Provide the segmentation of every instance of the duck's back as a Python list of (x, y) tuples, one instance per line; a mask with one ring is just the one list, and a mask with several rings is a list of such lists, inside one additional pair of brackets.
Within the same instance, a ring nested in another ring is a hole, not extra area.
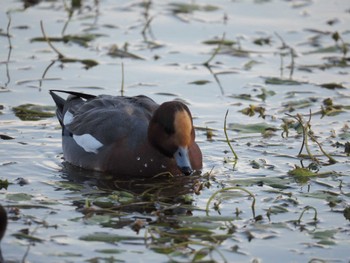
[(147, 132), (149, 123), (154, 111), (159, 107), (153, 100), (145, 96), (127, 97), (101, 95), (87, 101), (76, 96), (70, 96), (67, 100), (63, 112), (63, 150), (66, 161), (81, 167), (96, 170), (109, 170), (106, 164), (111, 162), (110, 158), (114, 158), (119, 155), (115, 162), (118, 162), (130, 153), (137, 153), (138, 149), (148, 143), (147, 138)]
[(158, 105), (151, 99), (145, 96), (127, 97), (101, 95), (91, 100), (85, 101), (79, 101), (66, 109), (66, 114), (72, 114), (73, 118), (71, 122), (66, 124), (65, 127), (68, 131), (75, 135), (80, 135), (88, 134), (100, 141), (103, 145), (107, 145), (117, 140), (127, 136), (130, 140), (130, 142), (141, 139), (147, 134), (148, 125), (151, 118)]

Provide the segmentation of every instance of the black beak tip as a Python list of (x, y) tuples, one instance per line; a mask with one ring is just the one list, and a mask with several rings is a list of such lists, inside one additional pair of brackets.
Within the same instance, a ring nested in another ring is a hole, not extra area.
[(186, 175), (191, 175), (193, 171), (191, 167), (185, 166), (187, 167), (181, 167), (181, 172)]

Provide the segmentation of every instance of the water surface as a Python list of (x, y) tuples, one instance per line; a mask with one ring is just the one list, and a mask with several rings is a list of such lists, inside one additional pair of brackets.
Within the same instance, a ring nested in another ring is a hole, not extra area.
[[(24, 1), (2, 1), (0, 19), (0, 113), (0, 134), (10, 136), (0, 140), (0, 180), (9, 182), (8, 187), (0, 190), (0, 202), (9, 214), (9, 226), (1, 245), (4, 256), (8, 262), (181, 262), (197, 261), (230, 262), (337, 262), (349, 262), (350, 167), (345, 145), (349, 140), (349, 39), (350, 5), (345, 1), (123, 1), (85, 1), (73, 8), (71, 1), (41, 1), (33, 6)], [(143, 182), (79, 171), (63, 164), (60, 127), (55, 117), (28, 120), (16, 116), (14, 108), (27, 103), (50, 107), (46, 109), (53, 114), (54, 105), (48, 93), (48, 89), (65, 89), (88, 93), (120, 95), (123, 76), (125, 96), (144, 94), (159, 102), (180, 99), (188, 103), (194, 117), (198, 142), (204, 155), (203, 175), (190, 178), (166, 178)], [(303, 124), (310, 120), (312, 132), (324, 151), (338, 161), (332, 165), (315, 142), (309, 141), (310, 150), (316, 159), (311, 161), (305, 148), (298, 158), (303, 139), (302, 132), (294, 117), (303, 114)], [(227, 109), (227, 134), (239, 158), (235, 164), (224, 134), (224, 120)], [(291, 175), (296, 166), (305, 168), (313, 176)], [(56, 51), (43, 40), (42, 22), (45, 34), (51, 38)], [(213, 194), (223, 188), (231, 189), (217, 194), (207, 207), (207, 202)], [(57, 51), (72, 60), (58, 60)], [(288, 137), (283, 130), (284, 123), (289, 123)], [(252, 212), (252, 195), (256, 201)]]

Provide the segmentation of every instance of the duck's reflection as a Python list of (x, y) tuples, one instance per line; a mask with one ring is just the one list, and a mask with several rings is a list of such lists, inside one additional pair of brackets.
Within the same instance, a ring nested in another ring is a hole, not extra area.
[(78, 168), (65, 162), (62, 172), (62, 177), (80, 188), (82, 198), (74, 203), (82, 213), (89, 215), (90, 213), (97, 214), (119, 213), (125, 216), (138, 217), (152, 216), (161, 214), (166, 215), (190, 214), (193, 207), (192, 202), (194, 194), (198, 194), (202, 188), (205, 180), (198, 173), (191, 176), (173, 176), (169, 174), (162, 174), (149, 178), (139, 178), (127, 176), (114, 176), (93, 171), (90, 171)]

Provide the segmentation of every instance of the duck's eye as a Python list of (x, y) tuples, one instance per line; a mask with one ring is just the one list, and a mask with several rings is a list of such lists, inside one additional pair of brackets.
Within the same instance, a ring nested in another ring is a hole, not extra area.
[(178, 154), (181, 158), (182, 156), (182, 154), (179, 150)]
[(170, 127), (165, 126), (164, 129), (167, 135), (171, 136), (174, 132), (174, 129)]

